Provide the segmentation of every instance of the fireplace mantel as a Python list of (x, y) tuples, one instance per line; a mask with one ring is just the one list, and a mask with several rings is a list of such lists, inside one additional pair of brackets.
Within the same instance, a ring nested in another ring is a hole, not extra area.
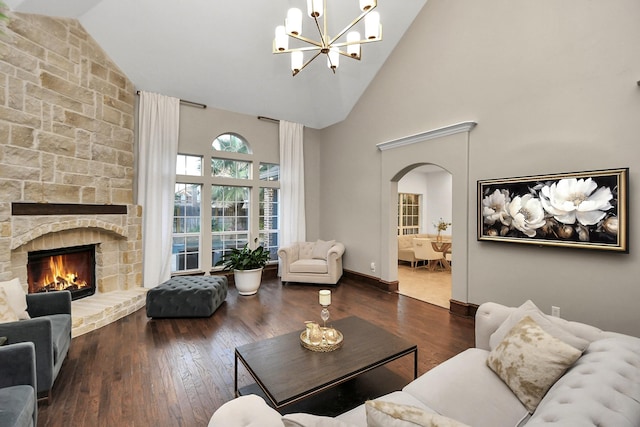
[(52, 203), (40, 203), (14, 202), (11, 206), (12, 210), (11, 213), (15, 216), (35, 216), (58, 215), (98, 215), (127, 214), (127, 205), (93, 204)]

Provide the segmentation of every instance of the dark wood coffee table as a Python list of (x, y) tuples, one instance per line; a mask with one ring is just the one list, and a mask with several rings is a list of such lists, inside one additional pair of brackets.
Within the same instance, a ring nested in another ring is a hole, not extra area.
[[(344, 335), (343, 348), (330, 352), (314, 352), (302, 347), (299, 340), (302, 329), (288, 334), (237, 347), (235, 351), (235, 372), (234, 385), (236, 396), (257, 391), (257, 387), (248, 386), (238, 390), (238, 360), (242, 363), (258, 386), (261, 393), (275, 409), (279, 409), (358, 378), (364, 374), (406, 355), (414, 354), (414, 380), (417, 376), (417, 367), (418, 351), (417, 346), (393, 334), (358, 317), (350, 317), (330, 323)], [(385, 382), (384, 375), (380, 374), (377, 380)]]

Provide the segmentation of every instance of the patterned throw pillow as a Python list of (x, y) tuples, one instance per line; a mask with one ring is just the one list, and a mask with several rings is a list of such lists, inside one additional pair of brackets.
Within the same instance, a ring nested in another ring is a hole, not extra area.
[(18, 320), (17, 316), (9, 304), (6, 293), (4, 289), (0, 287), (0, 323), (12, 322)]
[(524, 316), (507, 334), (501, 343), (491, 351), (487, 359), (487, 364), (505, 383), (513, 392), (528, 410), (533, 413), (541, 400), (550, 388), (580, 356), (582, 352), (547, 333), (529, 316)]
[(0, 282), (0, 288), (3, 288), (6, 293), (7, 300), (14, 312), (20, 320), (25, 320), (30, 318), (27, 309), (26, 294), (18, 278), (15, 278), (9, 281)]
[(334, 418), (303, 413), (294, 413), (285, 415), (282, 417), (282, 421), (285, 427), (356, 427)]
[(447, 417), (431, 412), (429, 412), (417, 407), (378, 400), (370, 400), (365, 403), (367, 422), (367, 427), (468, 427), (467, 425)]
[(555, 324), (549, 320), (546, 316), (531, 300), (528, 300), (509, 315), (509, 316), (490, 337), (490, 349), (492, 350), (503, 340), (506, 335), (520, 320), (526, 316), (530, 316), (544, 331), (579, 350), (584, 351), (589, 344), (588, 341), (576, 336), (559, 325)]

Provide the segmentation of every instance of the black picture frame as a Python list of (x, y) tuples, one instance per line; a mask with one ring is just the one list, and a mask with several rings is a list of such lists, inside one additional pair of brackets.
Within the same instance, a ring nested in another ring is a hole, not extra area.
[(497, 179), (478, 180), (477, 185), (478, 212), (477, 223), (477, 237), (479, 241), (493, 241), (614, 251), (628, 253), (628, 168), (613, 169)]

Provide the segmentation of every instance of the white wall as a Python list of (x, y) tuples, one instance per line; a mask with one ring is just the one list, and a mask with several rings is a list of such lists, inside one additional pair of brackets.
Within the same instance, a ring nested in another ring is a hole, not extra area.
[[(640, 1), (597, 2), (586, 0), (541, 1), (513, 0), (458, 1), (430, 0), (345, 122), (323, 129), (321, 149), (321, 205), (330, 215), (320, 217), (321, 234), (342, 239), (346, 245), (345, 268), (369, 274), (368, 261), (384, 257), (383, 217), (388, 216), (387, 176), (382, 173), (382, 156), (375, 144), (464, 121), (474, 121), (479, 124), (469, 135), (467, 193), (461, 196), (467, 202), (459, 205), (454, 194), (454, 218), (462, 208), (467, 222), (464, 232), (468, 250), (468, 276), (460, 279), (454, 298), (477, 304), (491, 300), (507, 304), (519, 304), (530, 298), (548, 313), (552, 305), (560, 306), (563, 317), (640, 336), (640, 299), (638, 247), (640, 243), (640, 228), (630, 225), (630, 254), (476, 241), (476, 181), (482, 179), (625, 167), (630, 167), (630, 218), (640, 205), (640, 174), (635, 166), (640, 158), (640, 88), (635, 84), (640, 78), (640, 56), (636, 47), (640, 36)], [(406, 162), (433, 163), (425, 150), (422, 158), (407, 158)]]

